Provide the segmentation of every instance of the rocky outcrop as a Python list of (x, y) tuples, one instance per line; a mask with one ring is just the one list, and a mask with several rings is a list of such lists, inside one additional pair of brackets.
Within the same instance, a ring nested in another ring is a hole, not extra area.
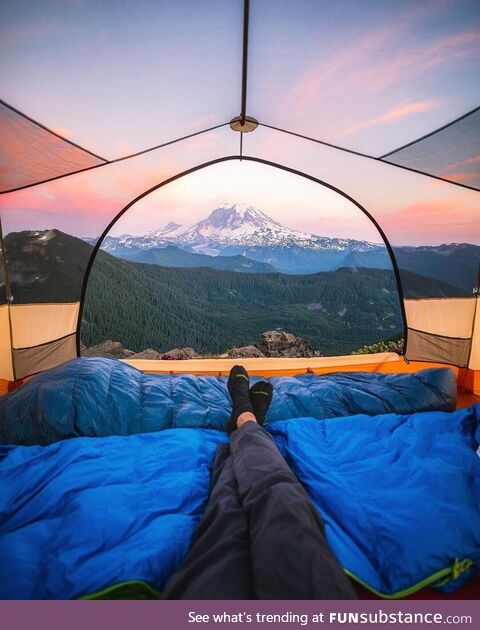
[(291, 358), (300, 357), (313, 357), (315, 354), (308, 341), (291, 333), (276, 330), (263, 333), (259, 341), (256, 345), (259, 350), (267, 357), (287, 357)]
[(137, 353), (135, 353), (131, 356), (128, 358), (133, 359), (154, 360), (158, 360), (162, 358), (161, 354), (155, 350), (149, 348), (141, 352)]
[[(273, 330), (263, 333), (257, 343), (239, 347), (233, 347), (219, 357), (222, 358), (240, 359), (249, 358), (262, 358), (266, 357), (275, 358), (285, 357), (290, 358), (320, 356), (319, 352), (314, 352), (308, 341), (291, 333), (284, 331)], [(159, 352), (150, 348), (136, 353), (124, 348), (120, 342), (109, 340), (88, 348), (82, 345), (81, 350), (81, 355), (87, 357), (105, 357), (119, 359), (160, 360), (182, 360), (202, 358), (192, 347), (180, 348), (174, 348), (164, 353)]]
[(261, 358), (265, 356), (255, 345), (249, 345), (241, 347), (235, 347), (228, 350), (225, 354), (221, 355), (222, 358), (232, 358), (236, 359), (243, 358)]
[(196, 352), (193, 348), (188, 347), (186, 348), (175, 348), (164, 353), (161, 357), (161, 359), (166, 360), (181, 360), (197, 358), (202, 358)]
[(85, 357), (100, 357), (122, 359), (132, 358), (135, 353), (124, 348), (121, 343), (117, 341), (108, 340), (106, 341), (86, 349), (85, 345), (81, 349), (81, 355)]

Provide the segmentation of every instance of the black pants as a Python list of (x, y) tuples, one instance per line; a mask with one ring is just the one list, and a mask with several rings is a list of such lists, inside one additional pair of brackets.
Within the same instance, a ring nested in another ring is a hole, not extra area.
[(349, 581), (325, 539), (323, 523), (303, 488), (279, 452), (272, 438), (264, 429), (254, 422), (247, 422), (231, 435), (231, 444), (219, 446), (214, 465), (211, 494), (204, 517), (195, 534), (193, 545), (183, 562), (167, 584), (164, 593), (167, 599), (354, 599), (355, 595)]

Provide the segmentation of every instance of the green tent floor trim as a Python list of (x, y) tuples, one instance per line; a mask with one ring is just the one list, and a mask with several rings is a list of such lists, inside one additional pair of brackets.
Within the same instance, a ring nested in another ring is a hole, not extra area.
[(470, 559), (461, 560), (456, 558), (453, 565), (438, 571), (408, 588), (402, 590), (392, 594), (386, 594), (379, 591), (372, 587), (361, 579), (356, 576), (347, 569), (344, 569), (345, 573), (352, 579), (377, 596), (384, 599), (390, 600), (401, 599), (413, 594), (424, 588), (429, 586), (438, 587), (442, 586), (448, 582), (456, 579), (462, 574), (470, 569), (473, 565), (474, 561)]
[[(437, 572), (406, 589), (404, 589), (393, 594), (386, 594), (377, 590), (356, 576), (347, 569), (344, 569), (345, 573), (352, 579), (374, 594), (381, 598), (391, 600), (404, 598), (428, 586), (442, 586), (451, 580), (455, 580), (463, 573), (469, 570), (474, 564), (473, 560), (469, 559), (460, 560), (457, 558), (452, 566), (448, 567)], [(119, 583), (96, 592), (79, 598), (81, 600), (158, 600), (163, 599), (163, 594), (146, 582), (139, 580), (132, 580)]]
[(80, 597), (79, 600), (159, 600), (163, 598), (163, 594), (146, 582), (139, 580), (132, 580), (118, 583), (96, 592)]

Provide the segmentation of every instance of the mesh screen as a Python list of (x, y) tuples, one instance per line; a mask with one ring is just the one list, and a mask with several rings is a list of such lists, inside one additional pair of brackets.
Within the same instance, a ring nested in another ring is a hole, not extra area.
[(21, 115), (4, 104), (0, 103), (0, 193), (40, 182), (63, 175), (104, 163), (102, 159), (91, 154), (87, 151), (73, 145)]
[(429, 136), (401, 149), (384, 156), (387, 161), (418, 170), (456, 182), (480, 189), (480, 108), (449, 126), (436, 132)]

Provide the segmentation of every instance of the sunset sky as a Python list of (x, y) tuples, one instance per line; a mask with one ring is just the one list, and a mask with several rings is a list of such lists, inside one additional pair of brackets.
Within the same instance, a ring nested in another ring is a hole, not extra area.
[[(109, 159), (224, 122), (240, 113), (242, 4), (241, 0), (170, 1), (74, 0), (4, 1), (0, 31), (0, 60), (1, 98), (56, 131)], [(338, 0), (252, 0), (249, 58), (248, 113), (263, 122), (378, 156), (426, 133), (477, 107), (480, 90), (480, 3), (475, 0)], [(390, 166), (354, 157), (261, 128), (245, 138), (245, 153), (304, 171), (347, 192), (376, 216), (394, 243), (480, 242), (479, 194)], [(230, 162), (200, 172), (166, 187), (137, 205), (112, 232), (144, 233), (172, 220), (182, 223), (200, 219), (209, 209), (224, 201), (252, 203), (290, 227), (320, 234), (379, 240), (369, 223), (342, 198), (313, 183), (260, 165)], [(139, 158), (3, 196), (0, 200), (4, 232), (56, 227), (81, 236), (98, 235), (121, 208), (146, 189), (179, 172), (216, 158), (238, 153), (238, 135), (226, 128)], [(478, 168), (480, 158), (473, 156), (465, 167)]]

